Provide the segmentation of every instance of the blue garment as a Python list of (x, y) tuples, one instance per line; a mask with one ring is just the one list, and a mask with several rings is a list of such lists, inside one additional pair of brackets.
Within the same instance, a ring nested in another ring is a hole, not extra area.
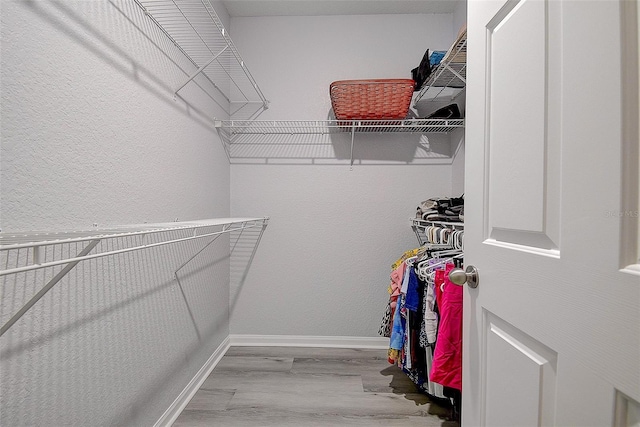
[(432, 67), (440, 64), (441, 61), (446, 54), (448, 52), (444, 51), (433, 51), (430, 56), (429, 58), (430, 60), (430, 64)]
[(395, 312), (394, 313), (393, 323), (390, 340), (390, 349), (401, 350), (403, 347), (406, 321), (404, 317), (401, 313), (402, 301), (403, 296), (399, 294), (398, 298)]
[(415, 312), (418, 311), (420, 298), (419, 285), (418, 279), (414, 268), (410, 267), (408, 274), (409, 278), (406, 296), (405, 306), (407, 309)]

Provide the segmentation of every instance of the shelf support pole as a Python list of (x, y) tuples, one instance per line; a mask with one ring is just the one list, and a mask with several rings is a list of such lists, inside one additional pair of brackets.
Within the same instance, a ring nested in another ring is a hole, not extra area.
[[(70, 262), (59, 272), (37, 293), (13, 316), (0, 328), (0, 337), (16, 322), (36, 303), (54, 286), (76, 266), (81, 260), (76, 260), (71, 262)], [(87, 245), (76, 257), (79, 258), (88, 254), (100, 241), (100, 239), (90, 241)]]
[(186, 82), (185, 82), (174, 91), (176, 95), (184, 86), (185, 86), (204, 70), (207, 67), (214, 61), (223, 53), (227, 50), (229, 46), (227, 45), (218, 53), (211, 58), (207, 63), (202, 66), (198, 68), (198, 70), (191, 75)]
[(350, 163), (351, 169), (353, 166), (353, 160), (354, 162), (353, 155), (354, 141), (355, 127), (355, 123), (356, 122), (352, 123), (351, 134), (351, 148), (350, 153), (351, 151), (351, 158)]

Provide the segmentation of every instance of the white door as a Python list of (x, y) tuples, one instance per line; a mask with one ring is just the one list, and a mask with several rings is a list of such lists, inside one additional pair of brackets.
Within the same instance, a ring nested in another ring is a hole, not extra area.
[(637, 426), (640, 421), (640, 303), (639, 221), (638, 54), (636, 1), (470, 0), (468, 7), (468, 65), (466, 151), (465, 262), (479, 268), (479, 288), (465, 287), (462, 423), (466, 426)]

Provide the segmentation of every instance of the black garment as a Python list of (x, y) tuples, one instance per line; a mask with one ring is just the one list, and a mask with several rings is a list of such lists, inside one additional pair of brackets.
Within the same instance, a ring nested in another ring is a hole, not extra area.
[(419, 91), (430, 75), (432, 70), (429, 57), (429, 49), (427, 49), (418, 67), (411, 70), (413, 80), (415, 81), (414, 91)]
[(427, 117), (425, 118), (432, 119), (430, 118), (437, 119), (435, 118), (444, 119), (448, 119), (461, 118), (461, 114), (458, 105), (454, 103), (441, 108), (436, 111)]

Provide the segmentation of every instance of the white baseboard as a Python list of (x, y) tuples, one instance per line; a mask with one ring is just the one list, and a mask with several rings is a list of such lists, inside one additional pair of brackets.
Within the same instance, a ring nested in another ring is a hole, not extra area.
[(280, 346), (303, 347), (349, 348), (378, 349), (387, 349), (389, 345), (389, 338), (381, 337), (361, 337), (339, 336), (308, 336), (286, 335), (259, 335), (233, 334), (229, 336), (231, 346)]
[(163, 414), (154, 425), (154, 427), (168, 427), (172, 425), (183, 410), (221, 359), (230, 347), (230, 340), (228, 336), (213, 353), (206, 362), (170, 406)]

